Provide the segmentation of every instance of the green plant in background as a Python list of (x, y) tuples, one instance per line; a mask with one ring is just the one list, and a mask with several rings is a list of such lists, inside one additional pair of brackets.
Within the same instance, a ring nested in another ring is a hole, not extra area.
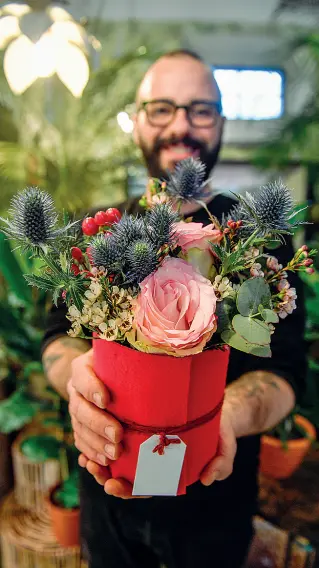
[(280, 440), (282, 444), (283, 450), (288, 450), (288, 442), (293, 440), (297, 440), (303, 438), (310, 439), (313, 444), (316, 441), (310, 436), (308, 432), (295, 418), (302, 413), (301, 409), (299, 407), (295, 407), (295, 409), (282, 421), (276, 426), (267, 433), (269, 435)]
[(134, 49), (124, 55), (104, 61), (103, 66), (92, 74), (81, 99), (74, 99), (54, 77), (43, 82), (39, 81), (20, 97), (7, 94), (0, 99), (0, 127), (3, 122), (4, 135), (0, 135), (0, 181), (2, 189), (2, 207), (5, 208), (16, 189), (36, 185), (51, 192), (58, 206), (72, 211), (87, 209), (96, 201), (115, 202), (124, 199), (128, 164), (139, 163), (139, 154), (128, 134), (123, 132), (118, 124), (117, 116), (120, 111), (129, 110), (133, 102), (137, 85), (153, 57), (144, 50)]

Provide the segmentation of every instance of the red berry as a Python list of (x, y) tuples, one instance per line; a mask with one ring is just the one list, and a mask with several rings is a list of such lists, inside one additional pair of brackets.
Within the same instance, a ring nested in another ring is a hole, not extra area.
[(302, 251), (308, 251), (308, 246), (307, 245), (303, 245), (300, 249)]
[(64, 290), (62, 292), (62, 299), (65, 300), (66, 300), (67, 292), (68, 291)]
[(232, 222), (231, 224), (231, 228), (232, 230), (236, 230), (237, 228), (237, 223), (236, 222)]
[(107, 224), (107, 215), (105, 211), (98, 211), (95, 215), (94, 219), (97, 225), (100, 226)]
[(80, 272), (80, 271), (79, 267), (75, 264), (72, 264), (71, 267), (71, 269), (74, 274), (75, 275), (77, 276)]
[(90, 236), (95, 235), (98, 231), (98, 226), (95, 221), (93, 217), (88, 217), (84, 219), (82, 223), (82, 230), (84, 234)]
[(241, 227), (243, 225), (243, 221), (242, 220), (238, 220), (240, 221), (237, 221), (237, 227)]
[(71, 254), (72, 258), (78, 261), (79, 262), (81, 262), (83, 258), (83, 255), (81, 249), (77, 247), (72, 247), (71, 250)]
[(230, 219), (229, 221), (228, 219), (227, 226), (231, 228), (232, 228), (233, 221)]
[(116, 223), (120, 220), (122, 216), (120, 211), (118, 209), (114, 208), (110, 208), (105, 211), (105, 217), (106, 219), (105, 224), (110, 225), (114, 223)]
[(306, 273), (311, 274), (313, 274), (315, 271), (315, 269), (311, 267), (307, 268), (306, 269)]

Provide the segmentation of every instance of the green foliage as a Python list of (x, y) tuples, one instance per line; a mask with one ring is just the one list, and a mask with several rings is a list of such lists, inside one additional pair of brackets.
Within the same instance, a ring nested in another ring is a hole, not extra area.
[(232, 326), (235, 332), (243, 338), (246, 342), (260, 345), (269, 345), (270, 341), (270, 331), (268, 325), (259, 320), (237, 314), (232, 321)]
[(24, 456), (28, 458), (28, 460), (37, 463), (39, 463), (52, 459), (58, 460), (61, 444), (61, 443), (56, 437), (49, 435), (42, 434), (28, 437), (22, 441), (20, 448)]
[(29, 395), (24, 385), (18, 388), (13, 394), (6, 399), (0, 402), (0, 432), (7, 434), (19, 430), (23, 427), (31, 422), (41, 408), (42, 404)]
[(80, 504), (79, 491), (79, 477), (78, 470), (74, 470), (71, 474), (57, 489), (54, 493), (53, 498), (54, 502), (64, 508), (69, 509), (78, 508)]
[(259, 312), (259, 306), (261, 305), (265, 308), (271, 308), (271, 294), (269, 286), (262, 277), (247, 279), (240, 287), (237, 296), (237, 306), (239, 313), (243, 316), (249, 316), (254, 315)]
[(249, 343), (238, 334), (234, 331), (230, 330), (224, 330), (221, 335), (222, 339), (225, 343), (238, 350), (260, 357), (271, 357), (271, 351), (269, 346), (265, 346)]

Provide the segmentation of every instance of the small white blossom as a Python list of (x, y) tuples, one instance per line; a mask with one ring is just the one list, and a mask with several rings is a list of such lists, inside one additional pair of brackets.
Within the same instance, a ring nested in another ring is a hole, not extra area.
[(261, 269), (261, 264), (259, 263), (255, 263), (251, 266), (250, 271), (250, 273), (252, 277), (264, 277), (264, 273)]

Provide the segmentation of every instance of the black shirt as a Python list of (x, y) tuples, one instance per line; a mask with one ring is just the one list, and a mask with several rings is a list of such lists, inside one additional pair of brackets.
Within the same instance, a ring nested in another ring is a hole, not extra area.
[[(259, 435), (238, 439), (238, 447), (232, 475), (227, 480), (215, 482), (211, 487), (205, 487), (199, 481), (188, 488), (186, 495), (175, 497), (154, 497), (150, 499), (142, 499), (124, 500), (106, 495), (104, 491), (85, 470), (82, 475), (82, 493), (92, 501), (93, 508), (97, 513), (100, 507), (121, 508), (128, 517), (137, 516), (152, 521), (155, 525), (203, 523), (221, 527), (233, 526), (252, 516), (256, 512), (257, 490), (257, 478), (260, 440)], [(273, 372), (287, 380), (291, 385), (296, 394), (296, 400), (300, 398), (304, 390), (306, 363), (303, 339), (304, 329), (304, 312), (301, 282), (295, 274), (289, 273), (289, 282), (297, 291), (297, 309), (284, 320), (280, 320), (272, 337), (272, 357), (268, 359), (256, 357), (232, 349), (227, 378), (228, 384), (240, 377), (244, 373), (255, 370), (265, 370)], [(70, 322), (65, 318), (66, 310), (65, 305), (51, 310), (43, 344), (43, 349), (55, 338), (64, 334), (70, 328)], [(222, 213), (227, 214), (234, 202), (226, 196), (220, 195), (215, 197), (209, 205), (210, 212), (221, 220)], [(287, 239), (286, 245), (280, 247), (273, 253), (284, 266), (293, 256), (293, 249), (291, 239)], [(194, 222), (209, 223), (207, 213), (202, 208), (192, 215)]]

